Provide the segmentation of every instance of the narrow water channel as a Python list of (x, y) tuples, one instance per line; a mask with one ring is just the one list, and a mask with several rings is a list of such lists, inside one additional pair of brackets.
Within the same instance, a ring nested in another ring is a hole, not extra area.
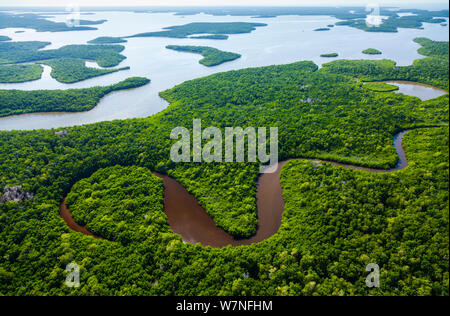
[[(164, 196), (164, 210), (167, 216), (171, 230), (182, 237), (184, 242), (193, 244), (200, 243), (204, 246), (210, 246), (220, 248), (229, 245), (233, 246), (248, 245), (265, 240), (277, 233), (281, 225), (282, 214), (284, 209), (283, 193), (280, 182), (280, 176), (282, 168), (289, 161), (279, 162), (276, 173), (263, 174), (258, 181), (257, 190), (258, 227), (256, 235), (248, 239), (238, 240), (217, 226), (204, 208), (200, 206), (196, 198), (192, 195), (177, 181), (165, 175), (153, 173), (163, 180), (165, 189)], [(374, 173), (384, 173), (402, 170), (408, 166), (406, 154), (402, 145), (403, 136), (409, 131), (403, 131), (394, 136), (394, 146), (399, 157), (399, 161), (396, 167), (390, 170), (381, 170), (318, 160), (313, 160), (333, 164), (331, 165)], [(89, 236), (99, 238), (75, 222), (64, 200), (60, 208), (60, 215), (71, 229)]]

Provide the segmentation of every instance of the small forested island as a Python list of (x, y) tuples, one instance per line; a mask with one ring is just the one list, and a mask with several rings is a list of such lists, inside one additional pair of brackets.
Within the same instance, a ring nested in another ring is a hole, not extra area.
[(321, 54), (320, 57), (329, 58), (339, 57), (338, 56), (340, 55), (337, 53), (329, 53), (325, 54)]
[(262, 27), (267, 26), (267, 24), (261, 23), (233, 22), (197, 22), (195, 23), (190, 23), (185, 25), (166, 27), (163, 31), (142, 33), (130, 36), (126, 38), (139, 37), (159, 37), (182, 38), (186, 38), (192, 35), (204, 34), (217, 35), (225, 35), (250, 33), (258, 27)]
[(87, 42), (90, 44), (116, 44), (125, 43), (128, 41), (119, 37), (99, 37), (95, 39)]
[(33, 91), (11, 90), (0, 90), (0, 98), (2, 101), (0, 105), (0, 117), (29, 113), (46, 112), (76, 112), (87, 111), (95, 107), (102, 97), (114, 91), (129, 89), (139, 87), (147, 84), (151, 81), (149, 79), (136, 77), (134, 78), (129, 78), (119, 83), (113, 85), (102, 87), (96, 87), (81, 89), (57, 90), (39, 90)]
[[(449, 181), (449, 95), (426, 101), (397, 93), (379, 93), (366, 88), (354, 79), (369, 80), (398, 79), (414, 81), (448, 89), (448, 42), (436, 42), (420, 39), (425, 57), (406, 67), (397, 67), (393, 61), (334, 61), (321, 68), (309, 61), (232, 71), (188, 81), (160, 94), (172, 104), (164, 111), (148, 118), (121, 120), (68, 128), (63, 131), (45, 130), (0, 132), (0, 293), (7, 295), (275, 295), (449, 295)], [(236, 238), (247, 238), (254, 235), (258, 226), (256, 189), (260, 165), (253, 163), (173, 163), (170, 158), (172, 128), (190, 125), (199, 117), (205, 126), (271, 126), (279, 128), (279, 160), (290, 160), (282, 167), (280, 180), (285, 204), (280, 230), (268, 239), (248, 246), (216, 248), (190, 244), (171, 231), (167, 217), (162, 211), (162, 183), (151, 174), (155, 171), (170, 176), (192, 193), (218, 226)], [(395, 168), (399, 159), (393, 144), (393, 135), (409, 129), (402, 142), (410, 165), (400, 172), (379, 173), (356, 170), (296, 158), (319, 159), (381, 169)], [(0, 91), (0, 98), (23, 109), (25, 100), (44, 101), (52, 98), (65, 107), (70, 104), (61, 98), (62, 92)], [(60, 216), (61, 202), (66, 198), (79, 224), (87, 224), (101, 239), (72, 231)], [(65, 287), (67, 263), (79, 263), (83, 280), (78, 288)], [(368, 288), (365, 282), (367, 265), (374, 262), (382, 266), (379, 288)], [(2, 198), (13, 186), (33, 197), (13, 202)], [(82, 105), (98, 98), (100, 88), (79, 98)]]
[(130, 67), (125, 67), (117, 69), (101, 69), (86, 67), (86, 60), (78, 58), (59, 58), (57, 59), (53, 59), (41, 62), (41, 63), (49, 66), (52, 68), (51, 75), (54, 79), (62, 83), (74, 83), (88, 79), (124, 70), (130, 69)]
[(35, 65), (22, 65), (0, 66), (0, 83), (20, 83), (30, 81), (37, 80), (41, 78), (43, 72), (43, 68), (39, 65), (33, 64)]
[(378, 55), (382, 54), (382, 52), (376, 49), (372, 48), (368, 48), (361, 52), (364, 54), (371, 55)]
[(191, 39), (203, 39), (220, 40), (226, 40), (230, 37), (228, 35), (216, 34), (214, 35), (208, 35), (194, 36), (190, 36)]
[(250, 18), (259, 19), (266, 19), (271, 18), (275, 18), (278, 16), (272, 15), (259, 15), (257, 16), (253, 16)]
[(399, 90), (399, 87), (394, 85), (381, 82), (370, 82), (372, 83), (368, 83), (364, 84), (364, 87), (371, 90), (378, 92), (390, 92), (394, 91)]
[(318, 28), (313, 31), (330, 31), (330, 28)]
[(205, 57), (198, 62), (205, 66), (210, 67), (219, 65), (223, 63), (235, 60), (241, 57), (241, 55), (236, 53), (222, 51), (215, 48), (203, 46), (185, 46), (169, 45), (165, 48), (181, 52), (187, 52), (199, 54)]

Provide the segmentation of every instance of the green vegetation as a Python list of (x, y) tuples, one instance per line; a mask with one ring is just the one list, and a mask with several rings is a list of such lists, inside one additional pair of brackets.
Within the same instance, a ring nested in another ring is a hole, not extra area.
[(320, 55), (321, 57), (330, 58), (338, 57), (340, 55), (337, 53), (330, 53), (326, 54), (322, 54)]
[(429, 57), (423, 59), (415, 60), (412, 66), (397, 67), (394, 61), (386, 60), (373, 61), (365, 60), (340, 60), (322, 65), (327, 72), (345, 74), (358, 78), (363, 81), (407, 80), (427, 84), (449, 91), (449, 66), (448, 53), (449, 49), (448, 42), (433, 42), (426, 39), (419, 38), (414, 40), (425, 45), (418, 51), (422, 54)]
[(0, 42), (9, 41), (13, 40), (9, 37), (7, 36), (6, 36), (0, 36)]
[(126, 43), (127, 41), (127, 40), (117, 37), (99, 37), (95, 39), (87, 42), (90, 44), (113, 44)]
[(373, 61), (369, 60), (356, 60), (352, 61), (344, 60), (338, 60), (322, 65), (326, 70), (332, 73), (345, 73), (363, 81), (369, 81), (404, 80), (417, 82), (434, 86), (448, 91), (449, 87), (448, 74), (448, 60), (426, 58), (428, 59), (416, 60), (412, 66), (397, 67), (394, 61), (386, 60)]
[(164, 31), (143, 33), (134, 35), (128, 37), (161, 37), (182, 38), (186, 38), (192, 35), (200, 34), (223, 35), (250, 33), (258, 27), (268, 26), (266, 25), (268, 24), (260, 23), (232, 22), (214, 23), (202, 22), (204, 23), (199, 22), (197, 23), (192, 23), (184, 25), (168, 27), (164, 28)]
[(42, 49), (51, 44), (50, 42), (27, 41), (29, 42), (0, 42), (0, 63), (8, 63), (11, 61), (7, 58), (13, 58), (8, 55), (24, 54)]
[(373, 55), (378, 55), (382, 54), (382, 52), (376, 49), (372, 48), (369, 48), (361, 52), (364, 54)]
[(45, 19), (45, 16), (34, 14), (12, 14), (0, 12), (0, 29), (9, 28), (22, 28), (33, 29), (39, 32), (55, 32), (76, 31), (93, 30), (97, 30), (97, 28), (91, 27), (86, 25), (96, 25), (103, 24), (107, 20), (92, 21), (80, 20), (80, 26), (74, 27), (70, 27), (64, 22), (55, 22)]
[(115, 67), (127, 57), (120, 54), (126, 47), (119, 45), (70, 45), (62, 47), (58, 49), (40, 50), (50, 44), (46, 42), (0, 42), (0, 65), (3, 64), (19, 63), (39, 61), (60, 58), (79, 58), (87, 60), (93, 60), (97, 62), (100, 67)]
[(389, 84), (380, 82), (370, 82), (372, 83), (367, 83), (363, 86), (366, 88), (377, 92), (390, 92), (394, 91), (399, 90), (399, 87), (394, 85)]
[(268, 26), (267, 24), (261, 23), (233, 22), (214, 23), (210, 22), (199, 22), (178, 26), (165, 27), (163, 31), (142, 33), (121, 38), (119, 37), (99, 37), (87, 43), (94, 44), (109, 44), (126, 42), (125, 38), (146, 37), (157, 37), (180, 38), (209, 39), (220, 40), (224, 40), (228, 39), (228, 35), (235, 34), (251, 33), (253, 31), (258, 27)]
[(413, 41), (423, 46), (417, 51), (421, 54), (425, 56), (445, 59), (445, 58), (449, 59), (449, 42), (443, 42), (433, 41), (429, 39), (425, 38), (417, 38)]
[[(448, 10), (438, 11), (412, 10), (408, 10), (418, 15), (399, 17), (397, 14), (388, 16), (388, 18), (383, 20), (381, 26), (371, 26), (367, 25), (365, 18), (360, 18), (350, 19), (345, 21), (337, 22), (336, 25), (343, 25), (352, 27), (368, 32), (398, 32), (398, 28), (412, 28), (419, 29), (423, 27), (423, 23), (441, 23), (447, 21), (441, 17), (448, 17), (449, 15)], [(386, 10), (381, 15), (386, 15)]]
[[(337, 22), (336, 25), (346, 25), (370, 32), (397, 32), (399, 28), (422, 28), (424, 23), (441, 23), (446, 22), (442, 17), (449, 17), (449, 10), (433, 11), (413, 9), (402, 9), (397, 13), (410, 12), (416, 15), (401, 17), (394, 11), (387, 7), (380, 7), (380, 15), (388, 18), (378, 27), (368, 27), (365, 20), (368, 14), (364, 6), (350, 7), (344, 6), (342, 7), (278, 7), (254, 8), (244, 7), (222, 8), (188, 8), (184, 7), (178, 9), (177, 15), (193, 15), (201, 13), (219, 16), (225, 16), (229, 15), (236, 16), (272, 17), (289, 15), (308, 16), (332, 16), (343, 21)], [(155, 12), (173, 12), (173, 8), (169, 9), (160, 9)]]
[(439, 45), (438, 42), (434, 44), (426, 46), (428, 48), (418, 51), (422, 54), (427, 54), (431, 57), (415, 60), (412, 66), (401, 67), (397, 67), (394, 61), (388, 60), (339, 60), (323, 65), (324, 69), (329, 72), (334, 73), (344, 73), (364, 81), (406, 80), (427, 84), (449, 91), (448, 56), (448, 42)]
[[(302, 255), (299, 264), (289, 268), (305, 271), (310, 267), (316, 273), (310, 273), (309, 287), (303, 288), (303, 294), (342, 295), (361, 294), (361, 290), (367, 294), (382, 295), (447, 295), (448, 263), (444, 258), (448, 253), (448, 207), (448, 127), (426, 131), (415, 131), (406, 137), (405, 144), (409, 160), (415, 166), (394, 174), (372, 174), (324, 165), (319, 167), (310, 163), (294, 161), (285, 166), (281, 179), (286, 203), (284, 218), (286, 229), (282, 232), (294, 240), (303, 241), (295, 244)], [(362, 290), (365, 283), (359, 272), (374, 261), (382, 267), (381, 286), (378, 290)], [(292, 284), (286, 287), (286, 293), (295, 294), (296, 285)], [(321, 262), (326, 262), (322, 269), (312, 268)], [(320, 275), (328, 276), (326, 283), (320, 280)], [(350, 274), (356, 278), (349, 280)]]
[(313, 31), (330, 31), (330, 28), (318, 28)]
[(227, 35), (217, 34), (215, 35), (210, 35), (196, 36), (192, 36), (189, 38), (194, 39), (204, 39), (221, 40), (226, 40), (230, 37)]
[[(225, 16), (229, 15), (234, 16), (251, 16), (257, 18), (267, 18), (287, 15), (310, 16), (324, 15), (329, 16), (333, 16), (339, 19), (349, 19), (364, 18), (368, 15), (363, 6), (355, 7), (326, 7), (322, 6), (316, 7), (244, 7), (235, 6), (237, 7), (225, 7), (227, 8), (217, 7), (202, 8), (194, 7), (183, 7), (177, 8), (177, 15), (194, 15), (202, 13), (217, 16)], [(387, 9), (382, 8), (381, 13), (388, 16), (396, 16), (396, 13)], [(162, 8), (153, 12), (167, 12), (172, 13), (174, 9), (163, 9)], [(445, 12), (438, 12), (436, 16), (444, 16)], [(435, 12), (423, 11), (432, 14)], [(349, 11), (355, 11), (352, 13)], [(448, 15), (448, 10), (446, 14)]]
[(129, 89), (142, 86), (150, 82), (145, 78), (130, 78), (119, 83), (104, 87), (97, 87), (82, 89), (58, 90), (40, 90), (32, 91), (10, 90), (0, 90), (0, 97), (2, 101), (0, 105), (0, 117), (29, 113), (44, 112), (76, 112), (87, 111), (95, 107), (102, 97), (114, 91)]
[(241, 55), (236, 53), (226, 52), (211, 47), (199, 46), (183, 46), (169, 45), (165, 48), (169, 49), (182, 52), (189, 52), (199, 54), (201, 54), (204, 58), (199, 61), (199, 63), (208, 67), (219, 65), (226, 62), (235, 60), (241, 57)]
[(41, 79), (43, 69), (40, 65), (13, 65), (11, 66), (0, 66), (0, 83), (18, 83)]
[(41, 63), (52, 67), (51, 76), (58, 81), (64, 83), (73, 83), (96, 77), (101, 76), (119, 71), (126, 70), (130, 69), (130, 67), (126, 67), (118, 69), (104, 69), (90, 68), (85, 65), (86, 60), (75, 58), (60, 58), (43, 62)]
[[(321, 69), (311, 62), (231, 71), (189, 81), (160, 94), (172, 104), (166, 110), (150, 118), (107, 122), (69, 128), (63, 138), (55, 135), (53, 130), (0, 132), (0, 190), (6, 186), (23, 185), (23, 190), (34, 194), (34, 201), (0, 203), (0, 293), (7, 295), (389, 295), (449, 295), (449, 215), (449, 128), (449, 95), (427, 101), (395, 93), (376, 93), (354, 80), (356, 74), (381, 78), (392, 74), (395, 62), (381, 61), (372, 64), (359, 61), (336, 61)], [(170, 131), (177, 126), (191, 127), (195, 118), (201, 118), (203, 126), (270, 126), (279, 127), (280, 159), (304, 157), (325, 159), (379, 168), (396, 166), (397, 158), (391, 137), (401, 130), (417, 127), (443, 125), (439, 128), (413, 130), (405, 136), (404, 147), (408, 155), (409, 168), (389, 174), (374, 174), (320, 164), (292, 161), (282, 170), (281, 181), (286, 204), (280, 231), (268, 240), (250, 246), (216, 249), (183, 243), (181, 237), (172, 233), (160, 209), (161, 185), (146, 169), (171, 175), (193, 193), (218, 225), (236, 236), (252, 235), (256, 225), (256, 206), (255, 189), (259, 171), (258, 165), (245, 163), (215, 164), (175, 164), (170, 159)], [(73, 195), (71, 201), (78, 218), (114, 241), (99, 240), (71, 231), (58, 214), (60, 203), (67, 194)], [(448, 85), (448, 79), (440, 75), (443, 69), (423, 68), (422, 64), (415, 63), (400, 72), (408, 77), (421, 72), (420, 80), (433, 80), (440, 85)], [(64, 286), (66, 265), (71, 262), (79, 264), (82, 272), (80, 288), (70, 289)], [(372, 289), (366, 286), (366, 264), (376, 262), (381, 268), (381, 287)], [(146, 208), (132, 210), (149, 190), (153, 198)], [(100, 206), (101, 218), (91, 211), (89, 197)], [(143, 215), (151, 208), (155, 217), (145, 221)], [(128, 184), (135, 194), (130, 198), (126, 193)]]
[(125, 245), (134, 242), (144, 241), (141, 226), (147, 226), (149, 222), (163, 225), (167, 223), (167, 219), (164, 213), (164, 188), (162, 180), (153, 175), (149, 170), (144, 168), (115, 166), (97, 171), (90, 178), (82, 180), (75, 184), (67, 198), (66, 202), (76, 222), (84, 226), (96, 235), (112, 241), (118, 241)]
[[(0, 42), (0, 65), (5, 64), (32, 62), (36, 62), (48, 65), (53, 68), (51, 75), (57, 80), (64, 83), (72, 83), (118, 71), (129, 69), (128, 67), (117, 69), (101, 69), (89, 68), (85, 66), (85, 61), (90, 60), (94, 60), (102, 67), (112, 67), (116, 66), (126, 58), (120, 54), (124, 49), (124, 46), (118, 45), (71, 45), (52, 50), (40, 50), (51, 43), (45, 42)], [(0, 82), (22, 82), (41, 78), (42, 68), (37, 65), (30, 65), (28, 66), (17, 66), (10, 68), (1, 67), (2, 76)], [(11, 73), (5, 73), (10, 69)]]

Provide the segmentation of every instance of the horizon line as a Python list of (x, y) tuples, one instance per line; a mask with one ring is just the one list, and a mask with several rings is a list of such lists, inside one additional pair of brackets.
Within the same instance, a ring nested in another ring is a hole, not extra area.
[[(263, 4), (259, 5), (249, 5), (251, 4), (243, 5), (191, 5), (187, 4), (179, 5), (172, 4), (158, 5), (138, 5), (116, 4), (107, 5), (103, 4), (99, 5), (79, 5), (82, 7), (147, 7), (145, 8), (152, 7), (299, 7), (297, 8), (306, 7), (333, 7), (337, 8), (348, 7), (365, 7), (365, 5), (357, 4), (349, 4), (351, 3), (343, 5), (323, 4), (288, 5), (290, 4), (267, 5)], [(66, 7), (67, 5), (60, 4), (50, 5), (29, 4), (15, 5), (0, 5), (0, 7)], [(411, 7), (416, 5), (439, 4), (449, 4), (449, 1), (425, 1), (423, 2), (411, 3)], [(401, 3), (393, 3), (389, 4), (379, 5), (382, 7), (396, 7), (399, 5), (406, 6)]]

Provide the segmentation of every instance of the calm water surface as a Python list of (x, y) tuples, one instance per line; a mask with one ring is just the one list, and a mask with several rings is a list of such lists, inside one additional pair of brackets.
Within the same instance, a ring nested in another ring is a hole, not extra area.
[(427, 85), (405, 81), (386, 81), (386, 83), (394, 85), (399, 87), (399, 90), (395, 91), (397, 93), (401, 93), (406, 95), (415, 96), (419, 98), (423, 101), (425, 101), (436, 98), (445, 94), (449, 94), (446, 91), (432, 87)]
[[(335, 59), (321, 58), (320, 54), (335, 52), (343, 59), (393, 59), (400, 65), (409, 65), (416, 59), (423, 57), (416, 52), (420, 45), (413, 42), (414, 38), (420, 36), (442, 41), (448, 39), (448, 26), (443, 27), (439, 24), (425, 24), (424, 30), (402, 29), (397, 33), (370, 33), (343, 26), (336, 27), (326, 32), (314, 32), (314, 29), (336, 23), (337, 19), (325, 16), (287, 16), (265, 19), (256, 19), (249, 17), (234, 17), (230, 16), (218, 17), (202, 14), (184, 17), (171, 14), (159, 14), (123, 12), (99, 12), (84, 18), (93, 20), (104, 19), (109, 20), (95, 31), (66, 32), (58, 33), (44, 32), (40, 33), (27, 29), (1, 29), (0, 35), (10, 36), (14, 41), (48, 41), (53, 43), (44, 49), (54, 49), (70, 44), (84, 44), (88, 41), (100, 36), (125, 36), (148, 31), (158, 31), (165, 27), (196, 22), (261, 22), (269, 24), (249, 34), (231, 35), (227, 41), (188, 39), (154, 38), (141, 38), (129, 39), (123, 54), (128, 58), (117, 67), (131, 66), (131, 69), (73, 84), (61, 84), (50, 77), (50, 68), (46, 66), (41, 80), (18, 84), (0, 84), (0, 89), (36, 90), (41, 89), (68, 89), (110, 85), (132, 76), (143, 76), (152, 80), (151, 84), (137, 89), (112, 93), (101, 100), (97, 107), (88, 112), (78, 113), (60, 113), (30, 114), (0, 118), (0, 130), (25, 130), (63, 127), (86, 124), (109, 120), (146, 117), (159, 112), (168, 106), (167, 102), (160, 98), (158, 93), (185, 81), (224, 71), (277, 64), (284, 64), (302, 60), (310, 60), (320, 65)], [(165, 49), (168, 44), (181, 45), (202, 45), (242, 54), (242, 58), (216, 67), (209, 68), (198, 64), (199, 55), (182, 53)], [(382, 56), (370, 56), (360, 53), (369, 46), (383, 51)], [(56, 16), (51, 20), (64, 22), (65, 16)], [(95, 63), (87, 62), (88, 66), (99, 67)], [(24, 30), (24, 33), (14, 33), (18, 30)]]

